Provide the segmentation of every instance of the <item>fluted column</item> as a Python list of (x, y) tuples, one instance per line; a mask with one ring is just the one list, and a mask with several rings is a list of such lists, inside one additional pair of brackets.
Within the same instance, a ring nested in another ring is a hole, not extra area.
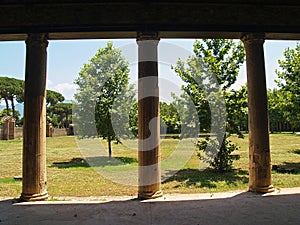
[(138, 50), (138, 76), (139, 80), (138, 85), (138, 126), (139, 146), (138, 153), (139, 175), (138, 197), (141, 199), (146, 199), (159, 197), (162, 195), (161, 188), (160, 155), (160, 151), (159, 147), (160, 137), (159, 106), (158, 68), (157, 55), (157, 50), (159, 39), (156, 33), (139, 33), (137, 38)]
[(263, 46), (264, 42), (264, 34), (256, 34), (252, 33), (250, 34), (245, 34), (242, 38), (245, 48), (246, 54), (247, 76), (248, 95), (249, 133), (249, 190), (251, 191), (264, 193), (273, 191), (274, 189), (271, 183), (271, 169), (270, 154), (269, 133), (268, 110), (265, 67)]
[(29, 34), (26, 43), (26, 60), (25, 83), (24, 115), (23, 140), (23, 172), (21, 201), (33, 201), (44, 200), (48, 198), (46, 187), (47, 182), (46, 177), (46, 97), (46, 77), (47, 55), (47, 49), (48, 43), (46, 34)]

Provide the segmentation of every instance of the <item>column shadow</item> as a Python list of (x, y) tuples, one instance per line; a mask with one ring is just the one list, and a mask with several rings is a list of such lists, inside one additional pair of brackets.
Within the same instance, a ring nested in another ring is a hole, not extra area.
[(51, 166), (49, 167), (55, 167), (63, 169), (63, 168), (82, 167), (91, 167), (89, 163), (91, 161), (93, 166), (101, 167), (108, 166), (117, 166), (127, 164), (133, 164), (138, 162), (136, 158), (130, 157), (114, 157), (111, 159), (105, 156), (100, 156), (98, 157), (89, 157), (85, 159), (83, 158), (73, 158), (69, 161), (67, 161), (53, 162)]

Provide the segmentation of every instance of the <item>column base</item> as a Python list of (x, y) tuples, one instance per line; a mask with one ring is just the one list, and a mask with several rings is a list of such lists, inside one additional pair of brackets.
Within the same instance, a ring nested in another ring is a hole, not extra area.
[(253, 192), (262, 193), (267, 193), (274, 192), (275, 190), (274, 186), (272, 185), (268, 185), (270, 186), (255, 186), (249, 187), (249, 191)]
[(22, 193), (20, 197), (20, 201), (26, 202), (35, 201), (43, 201), (48, 199), (48, 194), (46, 191), (45, 193), (37, 194), (26, 194)]
[(149, 199), (153, 199), (157, 198), (162, 197), (163, 194), (161, 190), (155, 192), (154, 193), (152, 192), (143, 192), (138, 194), (138, 199), (143, 200)]

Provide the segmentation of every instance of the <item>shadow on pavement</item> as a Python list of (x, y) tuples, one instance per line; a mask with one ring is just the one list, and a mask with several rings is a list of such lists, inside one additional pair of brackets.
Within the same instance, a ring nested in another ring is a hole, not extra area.
[(182, 225), (205, 224), (205, 225), (230, 224), (298, 224), (300, 212), (300, 193), (286, 194), (263, 195), (247, 192), (240, 193), (217, 193), (213, 195), (205, 194), (181, 195), (166, 195), (165, 197), (154, 200), (142, 201), (123, 197), (119, 200), (95, 201), (86, 202), (62, 201), (51, 201), (31, 203), (14, 203), (13, 199), (0, 201), (0, 224), (73, 224), (81, 224), (88, 225), (101, 224), (144, 225), (158, 224), (165, 225), (174, 225), (178, 224)]

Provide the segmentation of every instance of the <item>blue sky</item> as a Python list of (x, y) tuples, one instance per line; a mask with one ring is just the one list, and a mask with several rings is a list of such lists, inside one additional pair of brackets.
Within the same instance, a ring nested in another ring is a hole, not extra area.
[[(71, 99), (75, 91), (76, 87), (73, 82), (77, 77), (81, 67), (96, 53), (97, 49), (105, 46), (108, 40), (69, 40), (67, 41), (50, 41), (48, 49), (48, 63), (47, 88), (61, 92), (67, 99)], [(174, 65), (178, 58), (186, 59), (187, 56), (192, 54), (193, 39), (162, 39), (159, 44), (159, 73), (161, 78), (160, 85), (163, 95), (168, 98), (167, 94), (163, 92), (167, 90), (172, 91), (180, 88), (180, 80), (170, 68), (170, 65)], [(25, 63), (25, 42), (0, 42), (0, 76), (6, 76), (24, 79)], [(294, 48), (296, 45), (296, 41), (266, 41), (264, 46), (265, 50), (265, 55), (267, 79), (267, 85), (269, 89), (275, 87), (274, 79), (276, 78), (275, 70), (278, 66), (278, 59), (282, 58), (284, 49), (288, 47)], [(115, 46), (120, 48), (130, 63), (131, 77), (134, 82), (137, 78), (137, 47), (134, 39), (125, 39), (121, 40), (112, 40)], [(246, 82), (246, 69), (244, 64), (241, 70), (237, 82), (233, 87), (237, 88)]]

